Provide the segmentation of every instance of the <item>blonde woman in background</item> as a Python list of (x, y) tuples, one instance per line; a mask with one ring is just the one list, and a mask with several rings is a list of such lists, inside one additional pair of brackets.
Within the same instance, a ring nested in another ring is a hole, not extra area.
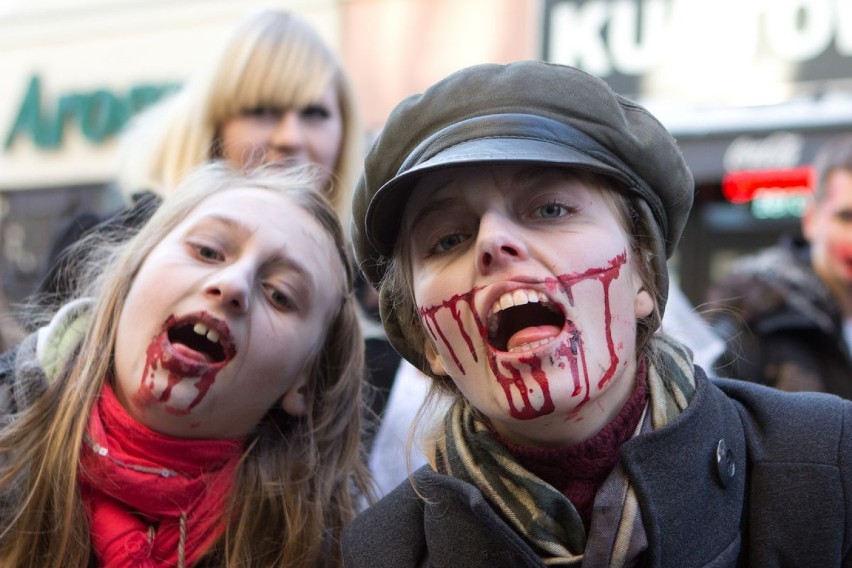
[(62, 302), (74, 276), (59, 260), (67, 246), (101, 223), (100, 230), (139, 226), (149, 218), (162, 196), (167, 195), (190, 170), (212, 159), (222, 158), (237, 167), (248, 167), (270, 162), (313, 163), (321, 170), (320, 189), (327, 195), (344, 225), (348, 222), (352, 188), (360, 168), (364, 136), (350, 83), (337, 57), (323, 39), (307, 22), (294, 14), (277, 10), (264, 10), (251, 14), (236, 24), (212, 58), (176, 92), (136, 117), (121, 140), (118, 186), (130, 200), (132, 207), (107, 219), (89, 214), (71, 221), (57, 238), (48, 260), (48, 272), (39, 289)]

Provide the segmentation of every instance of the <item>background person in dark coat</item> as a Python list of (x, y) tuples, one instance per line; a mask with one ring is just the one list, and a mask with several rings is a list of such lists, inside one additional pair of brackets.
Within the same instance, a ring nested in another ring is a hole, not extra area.
[(381, 285), (382, 317), (389, 338), (404, 357), (432, 378), (432, 390), (452, 399), (430, 440), (430, 463), (352, 523), (344, 535), (344, 561), (349, 567), (462, 566), (514, 567), (525, 566), (852, 566), (852, 403), (824, 394), (790, 394), (740, 381), (710, 381), (681, 344), (658, 331), (668, 288), (667, 259), (674, 251), (693, 202), (694, 182), (674, 140), (646, 109), (614, 93), (604, 82), (574, 68), (538, 62), (465, 68), (397, 106), (369, 155), (355, 195), (353, 241), (367, 277)]
[(709, 292), (707, 307), (704, 311), (716, 330), (726, 341), (726, 350), (716, 363), (716, 371), (719, 375), (755, 381), (787, 391), (824, 391), (852, 400), (852, 249), (852, 136), (843, 136), (828, 142), (818, 153), (814, 163), (814, 190), (803, 216), (801, 226), (805, 240), (787, 238), (778, 245), (739, 260), (724, 279)]

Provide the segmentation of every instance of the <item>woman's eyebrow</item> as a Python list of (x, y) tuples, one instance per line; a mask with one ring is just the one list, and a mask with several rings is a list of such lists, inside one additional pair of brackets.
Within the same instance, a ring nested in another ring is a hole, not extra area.
[[(280, 268), (297, 275), (310, 291), (316, 287), (312, 272), (293, 257), (278, 251), (264, 262), (261, 269), (267, 271), (275, 270)], [(255, 231), (240, 220), (226, 215), (213, 213), (202, 218), (196, 226), (220, 225), (232, 232), (239, 238), (247, 238)]]
[[(456, 201), (455, 196), (448, 196), (443, 198), (431, 199), (422, 207), (416, 212), (409, 225), (409, 229), (413, 229), (427, 217), (438, 211), (443, 210), (451, 206), (454, 201)], [(451, 183), (452, 180), (449, 179), (430, 189), (430, 193), (435, 193), (441, 190)]]
[(561, 170), (544, 168), (540, 166), (529, 166), (518, 170), (512, 175), (511, 180), (512, 185), (521, 187), (523, 189), (529, 189), (537, 185), (546, 179), (560, 179), (564, 174)]
[(241, 221), (225, 215), (213, 213), (202, 217), (199, 220), (195, 225), (197, 227), (203, 227), (210, 224), (217, 225), (221, 225), (225, 228), (238, 234), (238, 236), (249, 236), (253, 231)]
[(410, 225), (410, 229), (413, 230), (426, 219), (431, 216), (447, 209), (455, 200), (452, 198), (444, 198), (431, 201), (428, 203), (417, 212), (413, 218)]
[(263, 263), (262, 270), (271, 273), (277, 270), (282, 270), (293, 275), (299, 280), (299, 286), (303, 288), (305, 292), (312, 296), (312, 294), (316, 287), (316, 283), (312, 272), (306, 268), (303, 264), (290, 256), (280, 253), (278, 253), (273, 256)]

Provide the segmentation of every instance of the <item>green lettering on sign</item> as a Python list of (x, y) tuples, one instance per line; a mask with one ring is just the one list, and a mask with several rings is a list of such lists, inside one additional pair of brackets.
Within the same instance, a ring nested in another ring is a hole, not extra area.
[(117, 134), (133, 115), (161, 99), (165, 95), (177, 88), (177, 84), (147, 85), (132, 86), (126, 94), (121, 95), (105, 89), (99, 89), (89, 93), (67, 93), (60, 96), (52, 113), (42, 101), (41, 78), (34, 74), (30, 79), (24, 97), (12, 126), (5, 139), (4, 148), (9, 150), (18, 138), (28, 136), (39, 149), (52, 150), (61, 146), (67, 125), (78, 127), (85, 139), (94, 144), (101, 144)]
[(42, 131), (40, 121), (41, 117), (40, 112), (40, 80), (38, 76), (33, 76), (30, 81), (23, 101), (12, 128), (6, 138), (5, 147), (8, 149), (11, 145), (16, 135), (20, 132), (29, 132), (32, 137), (39, 146), (41, 141), (36, 139)]

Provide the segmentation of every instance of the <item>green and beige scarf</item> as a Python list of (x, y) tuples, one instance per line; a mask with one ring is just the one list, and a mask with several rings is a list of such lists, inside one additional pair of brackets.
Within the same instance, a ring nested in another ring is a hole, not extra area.
[[(468, 404), (460, 400), (452, 408), (445, 422), (444, 431), (435, 453), (438, 472), (465, 480), (479, 488), (495, 509), (503, 515), (513, 527), (539, 555), (547, 566), (580, 566), (590, 544), (582, 520), (572, 504), (561, 492), (520, 466)], [(658, 334), (653, 340), (647, 380), (650, 401), (637, 431), (662, 428), (681, 413), (687, 406), (695, 390), (695, 380), (691, 354), (688, 349), (666, 336)], [(644, 543), (641, 520), (636, 495), (623, 471), (618, 465), (600, 491), (616, 496), (618, 518), (614, 520), (604, 555), (609, 566), (623, 566), (629, 564), (637, 542)], [(595, 533), (595, 519), (591, 531)], [(596, 516), (599, 503), (596, 498)]]

